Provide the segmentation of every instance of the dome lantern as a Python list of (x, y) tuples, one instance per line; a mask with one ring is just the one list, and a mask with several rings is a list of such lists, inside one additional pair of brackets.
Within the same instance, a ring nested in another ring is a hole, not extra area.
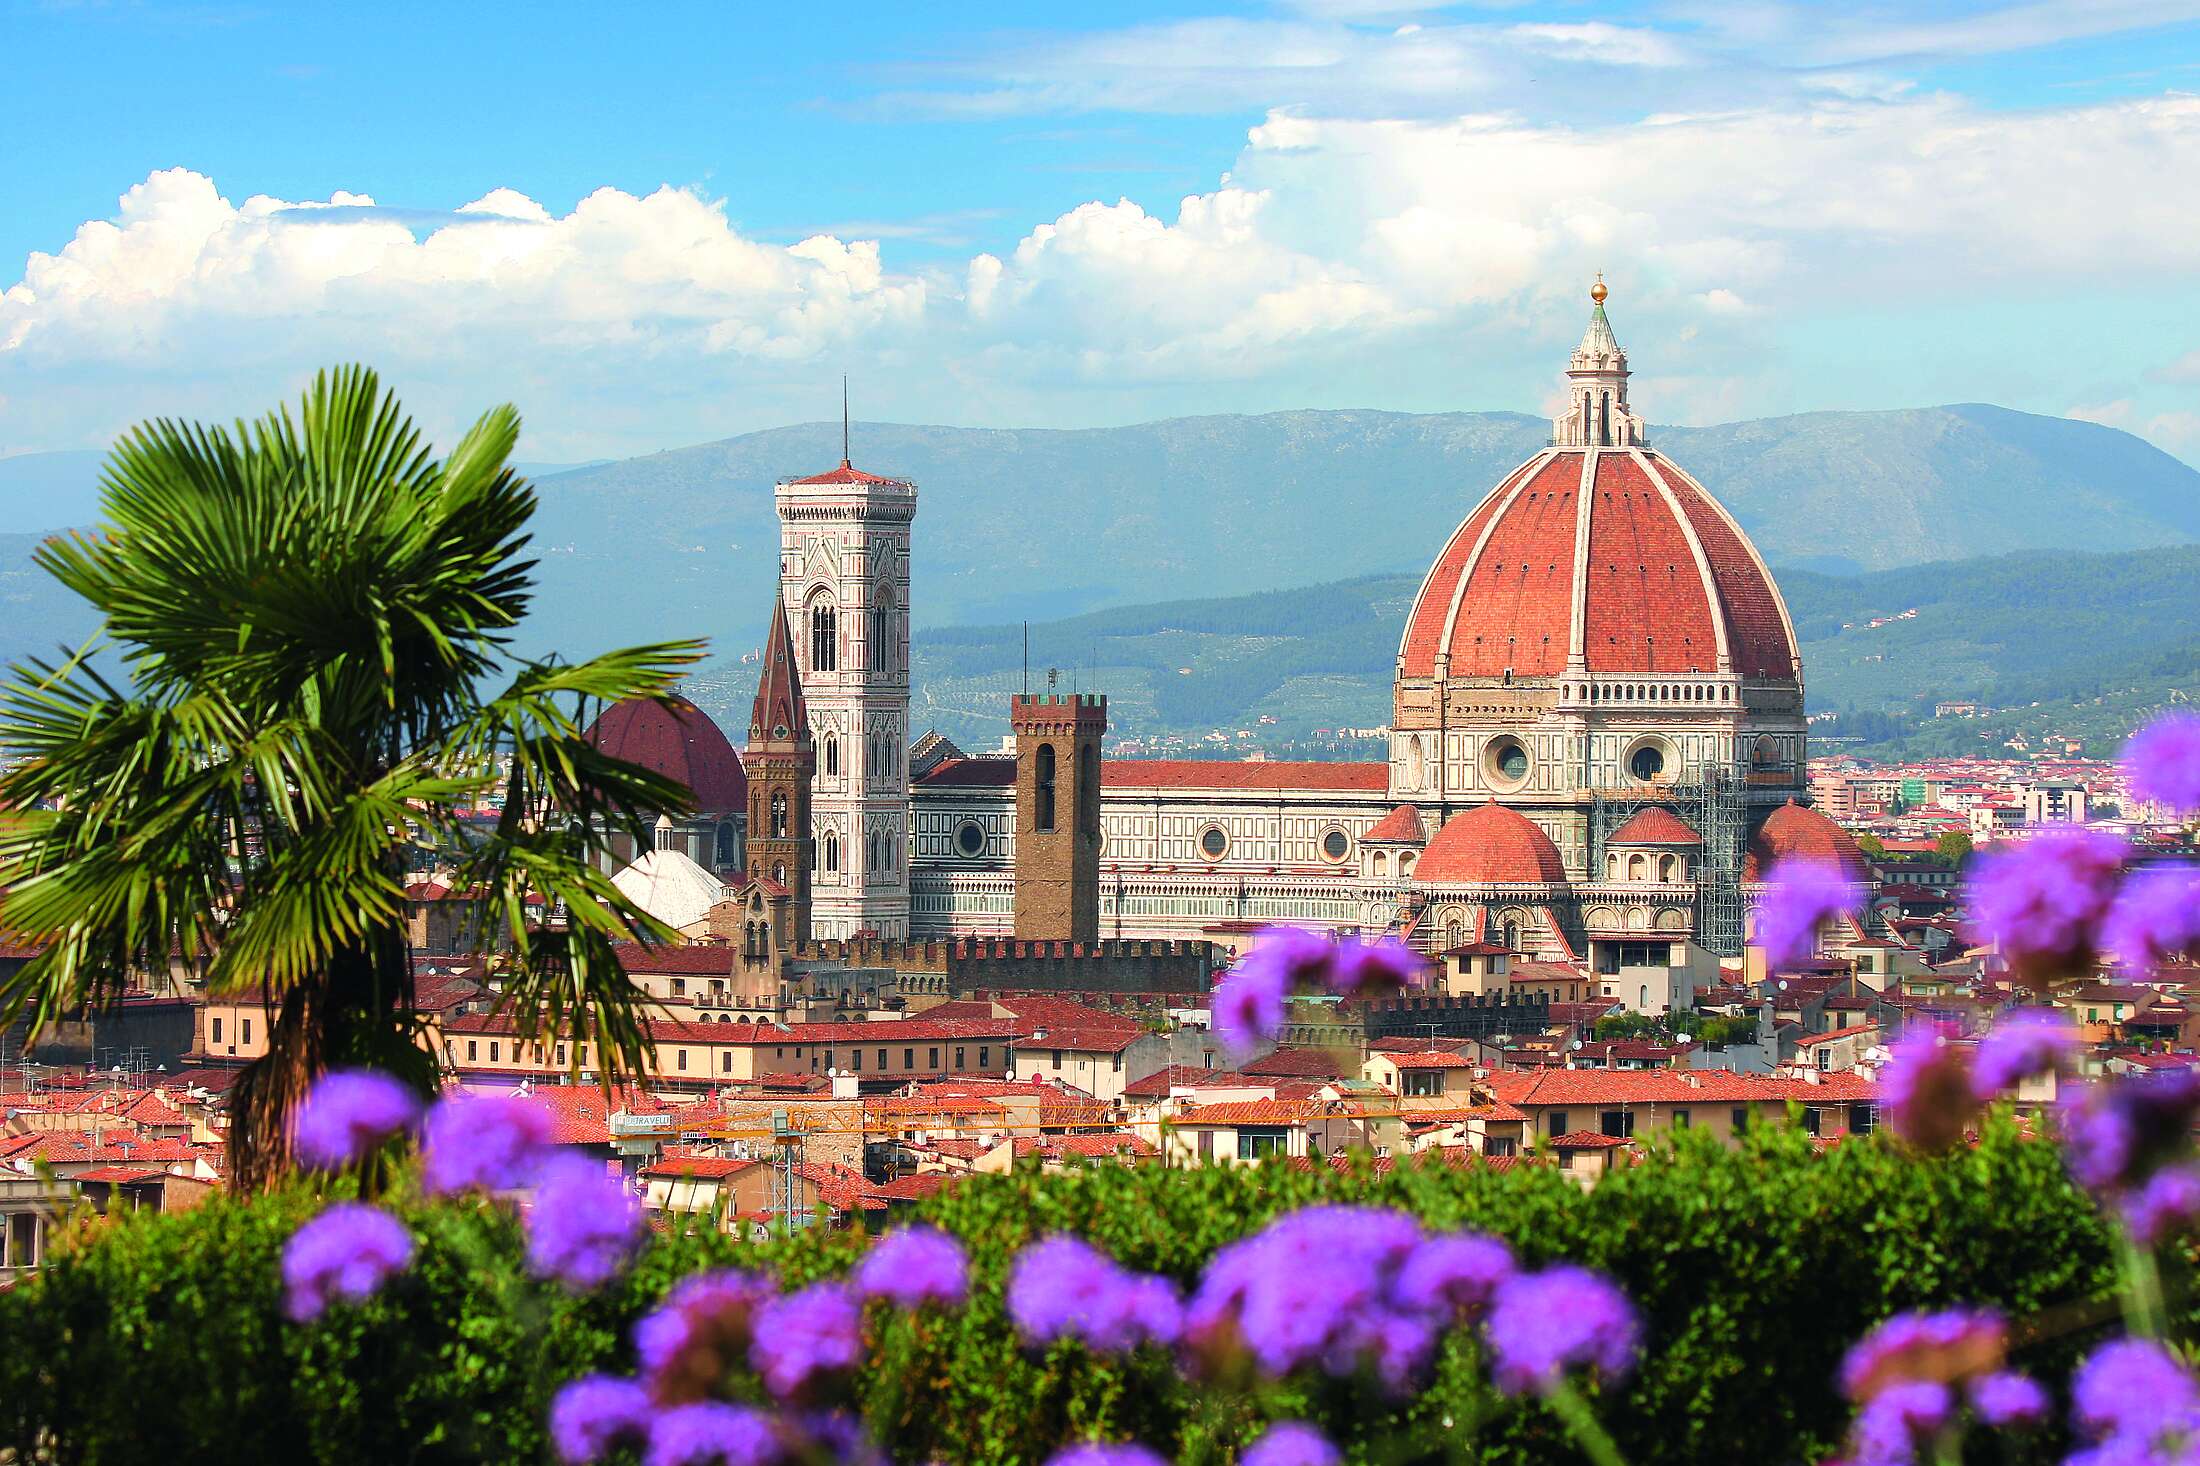
[(1583, 338), (1571, 356), (1568, 368), (1568, 410), (1553, 422), (1554, 445), (1562, 447), (1635, 447), (1646, 442), (1644, 422), (1633, 412), (1627, 398), (1628, 367), (1626, 354), (1614, 335), (1603, 305), (1609, 293), (1599, 273), (1591, 290), (1592, 313)]

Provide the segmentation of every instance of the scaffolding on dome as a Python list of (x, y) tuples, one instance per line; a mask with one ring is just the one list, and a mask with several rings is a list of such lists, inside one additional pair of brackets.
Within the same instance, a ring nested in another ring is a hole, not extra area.
[(1704, 843), (1697, 870), (1697, 942), (1720, 957), (1739, 957), (1743, 951), (1744, 917), (1741, 878), (1747, 832), (1744, 804), (1746, 782), (1740, 769), (1708, 765), (1688, 777), (1663, 784), (1639, 784), (1593, 789), (1589, 827), (1589, 870), (1593, 879), (1603, 870), (1608, 837), (1641, 810), (1653, 806), (1667, 807), (1701, 836)]

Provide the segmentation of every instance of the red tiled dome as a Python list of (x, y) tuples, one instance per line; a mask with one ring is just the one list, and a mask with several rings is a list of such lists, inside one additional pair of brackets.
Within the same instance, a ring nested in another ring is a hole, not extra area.
[(1425, 838), (1425, 827), (1418, 811), (1413, 805), (1399, 805), (1362, 835), (1361, 843), (1399, 843), (1420, 844)]
[(1452, 817), (1429, 843), (1412, 875), (1423, 884), (1480, 884), (1563, 883), (1567, 879), (1561, 855), (1553, 842), (1535, 823), (1514, 809), (1488, 802)]
[(1769, 815), (1749, 845), (1744, 872), (1744, 880), (1761, 880), (1776, 862), (1793, 856), (1838, 866), (1849, 880), (1864, 881), (1868, 874), (1865, 859), (1855, 837), (1827, 816), (1790, 800)]
[(1644, 809), (1626, 821), (1607, 838), (1608, 845), (1667, 845), (1697, 847), (1703, 844), (1701, 835), (1672, 812), (1661, 806), (1652, 806)]
[[(1730, 673), (1787, 679), (1797, 673), (1796, 645), (1783, 603), (1761, 558), (1731, 516), (1695, 479), (1649, 448), (1548, 448), (1503, 480), (1464, 520), (1438, 557), (1416, 599), (1401, 643), (1400, 675), (1410, 678), (1438, 676), (1439, 657), (1448, 654), (1447, 675), (1467, 677), (1556, 677), (1576, 650), (1590, 674)], [(1593, 484), (1584, 485), (1585, 459), (1594, 456)]]
[(737, 753), (713, 720), (685, 698), (671, 697), (668, 705), (646, 699), (629, 699), (608, 707), (591, 727), (587, 736), (605, 753), (683, 782), (694, 793), (697, 811), (714, 814), (741, 812), (746, 803), (746, 777)]

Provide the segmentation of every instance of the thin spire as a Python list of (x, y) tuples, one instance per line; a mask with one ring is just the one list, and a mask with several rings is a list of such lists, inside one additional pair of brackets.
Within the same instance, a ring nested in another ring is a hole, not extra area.
[(852, 466), (850, 446), (850, 428), (848, 382), (848, 376), (843, 374), (843, 457), (840, 465), (845, 468)]

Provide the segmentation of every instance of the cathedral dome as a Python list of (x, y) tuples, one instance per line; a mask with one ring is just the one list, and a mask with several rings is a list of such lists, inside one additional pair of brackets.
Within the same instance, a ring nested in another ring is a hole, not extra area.
[(1793, 680), (1800, 672), (1793, 627), (1765, 564), (1736, 521), (1697, 480), (1645, 443), (1643, 423), (1626, 402), (1627, 365), (1598, 297), (1591, 324), (1569, 367), (1569, 411), (1554, 422), (1553, 444), (1508, 475), (1469, 513), (1442, 550), (1420, 589), (1402, 638), (1398, 670), (1401, 678), (1558, 678), (1570, 670), (1590, 676), (1721, 674)]
[(1567, 879), (1561, 854), (1546, 832), (1517, 810), (1487, 802), (1451, 817), (1428, 844), (1413, 874), (1421, 883), (1448, 885), (1559, 884)]
[(714, 721), (688, 700), (675, 696), (662, 703), (648, 699), (628, 699), (605, 709), (588, 731), (589, 740), (605, 753), (684, 783), (693, 793), (699, 813), (726, 814), (742, 811), (746, 802), (747, 782), (738, 754)]
[(1786, 858), (1799, 858), (1837, 867), (1848, 880), (1863, 882), (1868, 874), (1863, 854), (1854, 836), (1826, 815), (1791, 801), (1773, 810), (1750, 843), (1745, 862), (1744, 880), (1762, 881), (1773, 865)]

